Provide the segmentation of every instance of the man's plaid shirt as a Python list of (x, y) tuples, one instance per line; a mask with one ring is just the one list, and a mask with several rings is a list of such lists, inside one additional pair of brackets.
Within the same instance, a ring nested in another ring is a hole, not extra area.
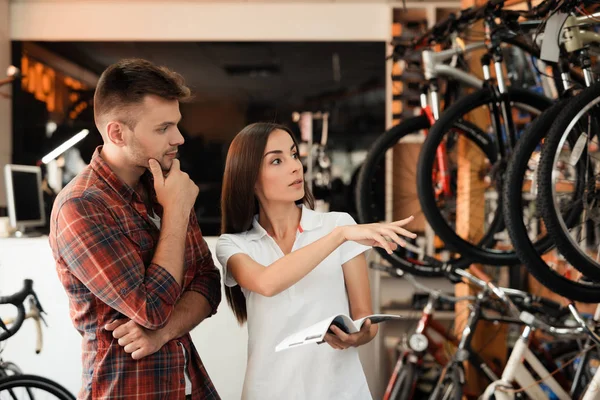
[[(220, 275), (198, 225), (194, 212), (190, 214), (185, 250), (185, 276), (182, 288), (164, 268), (151, 262), (161, 232), (149, 218), (143, 200), (132, 188), (121, 181), (102, 158), (100, 146), (96, 151), (90, 164), (61, 191), (54, 205), (51, 220), (50, 243), (56, 263), (58, 275), (69, 297), (71, 318), (75, 327), (83, 336), (83, 375), (79, 399), (181, 399), (185, 397), (184, 360), (183, 346), (189, 355), (188, 370), (193, 387), (191, 399), (219, 399), (218, 395), (188, 334), (167, 343), (157, 352), (136, 362), (103, 327), (115, 319), (127, 317), (145, 328), (155, 330), (165, 326), (179, 298), (186, 291), (196, 291), (207, 299), (214, 315), (221, 300)], [(141, 178), (150, 192), (156, 213), (162, 218), (162, 208), (158, 205), (149, 172)]]

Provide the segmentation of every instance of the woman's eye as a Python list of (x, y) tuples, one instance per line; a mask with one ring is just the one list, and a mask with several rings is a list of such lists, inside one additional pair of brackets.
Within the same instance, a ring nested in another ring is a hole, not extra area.
[(296, 152), (297, 153), (293, 153), (292, 156), (294, 158), (298, 159), (299, 158), (299, 154)]
[(278, 157), (276, 160), (275, 158), (272, 162), (272, 164), (276, 165), (281, 163), (281, 161)]

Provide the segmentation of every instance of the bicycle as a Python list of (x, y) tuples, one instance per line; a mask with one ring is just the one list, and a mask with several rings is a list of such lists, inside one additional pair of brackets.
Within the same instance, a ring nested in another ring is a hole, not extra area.
[[(564, 165), (560, 171), (546, 171), (546, 177), (559, 173), (570, 173), (573, 177), (571, 190), (564, 191), (567, 186), (563, 183), (563, 193), (554, 192), (541, 175), (542, 161), (539, 156), (549, 146), (556, 146), (554, 152), (558, 153), (558, 141), (550, 139), (550, 132), (556, 131), (558, 135), (565, 132), (565, 124), (573, 119), (562, 114), (571, 106), (571, 114), (582, 109), (583, 105), (570, 106), (580, 96), (573, 89), (582, 90), (573, 86), (566, 75), (564, 79), (565, 93), (557, 103), (534, 121), (526, 130), (519, 140), (507, 168), (503, 197), (505, 221), (508, 232), (519, 258), (533, 276), (552, 291), (573, 300), (591, 303), (600, 303), (600, 294), (597, 284), (592, 281), (598, 275), (594, 267), (590, 268), (576, 259), (569, 260), (571, 264), (567, 274), (557, 270), (542, 258), (541, 254), (556, 247), (553, 243), (561, 243), (558, 248), (564, 256), (570, 251), (562, 245), (564, 240), (556, 239), (559, 215), (565, 227), (572, 227), (580, 214), (583, 194), (586, 189), (585, 176), (594, 172), (582, 162), (572, 166)], [(600, 13), (589, 16), (570, 17), (570, 21), (563, 26), (562, 43), (565, 55), (563, 62), (569, 57), (583, 67), (587, 86), (593, 81), (589, 67), (589, 56), (586, 48), (591, 44), (600, 42), (600, 35), (591, 33), (582, 35), (579, 28), (596, 20)], [(524, 208), (544, 222), (544, 227), (530, 229), (525, 222)], [(544, 216), (554, 208), (553, 199), (544, 198), (550, 195), (563, 198), (562, 204), (568, 204), (567, 208), (553, 211), (557, 216)], [(545, 228), (547, 246), (540, 246), (532, 244), (532, 238), (544, 233), (541, 228)], [(577, 135), (566, 135), (565, 146), (572, 148), (576, 145)], [(569, 8), (564, 8), (562, 12), (569, 12)], [(552, 166), (545, 167), (554, 170)]]
[[(461, 191), (456, 190), (456, 199), (438, 195), (440, 169), (436, 154), (439, 148), (452, 148), (459, 152), (454, 160), (457, 164), (466, 158), (460, 154), (461, 138), (466, 137), (465, 131), (473, 130), (472, 134), (489, 138), (491, 147), (486, 153), (470, 148), (468, 157), (470, 169), (463, 170), (472, 184), (466, 186), (464, 194), (472, 185), (469, 196), (473, 204), (481, 203), (480, 210), (488, 206), (487, 214), (494, 218), (482, 218), (480, 225), (485, 235), (495, 237), (504, 230), (501, 194), (506, 163), (517, 141), (520, 127), (525, 126), (553, 104), (551, 100), (523, 89), (510, 89), (506, 84), (502, 66), (504, 57), (497, 43), (503, 35), (510, 35), (512, 25), (498, 22), (499, 15), (509, 20), (521, 14), (517, 12), (498, 9), (491, 3), (484, 12), (486, 31), (491, 42), (488, 52), (482, 58), (486, 83), (484, 88), (460, 99), (448, 108), (430, 130), (420, 151), (417, 169), (417, 192), (421, 208), (428, 222), (446, 246), (476, 262), (490, 265), (507, 266), (518, 264), (520, 260), (513, 249), (495, 248), (495, 240), (486, 242), (478, 237), (473, 240), (460, 235), (453, 218), (457, 215), (456, 205), (461, 201)], [(544, 2), (545, 11), (549, 11), (557, 2)], [(497, 76), (491, 79), (490, 65), (492, 63)], [(457, 174), (462, 173), (456, 166)]]
[[(569, 389), (568, 377), (563, 374), (565, 367), (575, 360), (581, 351), (578, 341), (589, 337), (590, 330), (577, 312), (573, 303), (564, 308), (558, 303), (517, 290), (495, 286), (487, 276), (476, 268), (471, 268), (470, 272), (457, 268), (451, 271), (482, 290), (472, 308), (466, 325), (463, 331), (458, 349), (450, 362), (445, 368), (430, 399), (460, 399), (463, 393), (462, 388), (465, 382), (463, 362), (468, 360), (473, 367), (480, 369), (489, 380), (490, 384), (483, 398), (492, 394), (499, 398), (498, 387), (512, 386), (513, 379), (532, 399), (547, 398), (540, 383), (561, 399), (570, 399), (566, 393)], [(470, 343), (478, 322), (489, 317), (482, 317), (482, 303), (492, 298), (499, 300), (505, 307), (507, 316), (498, 320), (524, 326), (522, 337), (528, 340), (517, 341), (500, 378), (490, 372), (485, 364), (474, 364), (479, 357), (474, 356)], [(558, 347), (554, 354), (545, 350), (543, 346), (532, 348), (532, 330), (537, 326), (551, 326), (537, 317), (533, 317), (533, 313), (544, 315), (551, 320), (563, 323), (545, 331), (557, 338), (575, 340), (570, 346)], [(587, 360), (579, 364), (573, 378), (571, 387), (577, 387), (594, 379), (589, 372)], [(537, 381), (522, 363), (524, 358), (541, 379)], [(575, 320), (575, 326), (569, 326), (564, 319), (570, 314)], [(583, 379), (582, 371), (586, 372), (587, 382)], [(559, 369), (558, 364), (563, 364)]]
[[(451, 107), (460, 87), (484, 88), (484, 81), (454, 66), (445, 64), (449, 60), (485, 47), (485, 42), (477, 42), (464, 46), (457, 46), (443, 51), (424, 50), (422, 54), (423, 65), (427, 84), (422, 86), (421, 101), (421, 111), (422, 115), (407, 119), (380, 136), (370, 149), (358, 177), (356, 196), (359, 220), (364, 223), (376, 222), (386, 219), (381, 204), (383, 185), (381, 177), (386, 155), (401, 139), (418, 138), (421, 132), (425, 132), (439, 121)], [(441, 22), (420, 38), (409, 44), (397, 43), (394, 52), (397, 57), (403, 56), (408, 48), (418, 48), (424, 41), (433, 42), (442, 42), (471, 23), (488, 15), (504, 17), (506, 12), (485, 6), (480, 8), (463, 10), (458, 17), (451, 17)], [(442, 274), (435, 266), (424, 262), (402, 248), (390, 255), (384, 252), (379, 252), (383, 258), (413, 274), (421, 276), (434, 276)], [(440, 147), (431, 150), (431, 161), (440, 167), (437, 171), (435, 197), (451, 192), (456, 179), (448, 165), (448, 148)], [(490, 136), (467, 122), (461, 123), (462, 133), (493, 163), (497, 162), (496, 152)], [(532, 44), (517, 37), (507, 27), (493, 33), (494, 40), (492, 49), (500, 49), (501, 42), (511, 44), (529, 54), (538, 55), (537, 51)], [(530, 92), (518, 89), (509, 89), (513, 99), (523, 104), (533, 104), (530, 108), (544, 109), (551, 104), (549, 100)], [(438, 81), (441, 77), (449, 82), (449, 87), (445, 94), (445, 110), (442, 115)], [(546, 1), (530, 14), (531, 16), (546, 13), (552, 2)], [(489, 229), (481, 244), (490, 244), (495, 241), (494, 235), (497, 228)], [(428, 244), (434, 242), (427, 236), (427, 254), (431, 255), (436, 251)], [(522, 13), (506, 13), (506, 20), (509, 24), (516, 16)], [(410, 166), (397, 168), (399, 174), (410, 174)], [(496, 226), (502, 223), (500, 214), (491, 225)], [(391, 178), (400, 180), (410, 178), (402, 176)], [(426, 133), (426, 144), (432, 131)], [(419, 153), (424, 153), (424, 147)]]
[[(574, 326), (559, 326), (551, 325), (526, 311), (518, 312), (515, 307), (508, 307), (513, 315), (517, 314), (519, 319), (526, 325), (521, 335), (515, 344), (500, 379), (496, 380), (489, 385), (482, 396), (482, 400), (494, 399), (499, 400), (512, 400), (517, 393), (524, 392), (532, 399), (544, 398), (548, 395), (541, 389), (541, 383), (548, 387), (557, 398), (564, 399), (577, 398), (580, 392), (586, 390), (582, 400), (591, 400), (596, 398), (600, 393), (598, 385), (600, 381), (600, 369), (596, 370), (595, 375), (587, 377), (589, 382), (583, 381), (583, 371), (588, 367), (589, 351), (600, 344), (600, 338), (594, 331), (600, 319), (600, 306), (598, 306), (592, 321), (592, 328), (583, 319), (572, 302), (566, 307), (574, 319)], [(582, 354), (584, 359), (578, 365), (569, 394), (554, 376), (557, 371), (550, 373), (529, 349), (528, 345), (533, 333), (536, 329), (544, 331), (556, 336), (563, 337), (573, 336), (580, 337), (582, 333), (588, 337), (582, 351), (564, 364), (568, 365)], [(484, 284), (488, 286), (496, 295), (501, 296), (501, 291), (490, 282), (482, 279)], [(515, 390), (513, 387), (514, 381), (522, 388)], [(502, 300), (510, 305), (511, 299), (506, 297)], [(541, 378), (537, 381), (532, 372)], [(525, 362), (529, 365), (530, 369), (526, 367)], [(590, 346), (591, 341), (596, 345)]]
[[(490, 321), (496, 323), (525, 324), (516, 317), (503, 317), (504, 311), (495, 304), (493, 292), (485, 287), (474, 275), (460, 269), (449, 268), (447, 276), (455, 281), (467, 276), (469, 281), (473, 280), (482, 291), (476, 296), (455, 297), (442, 294), (419, 283), (409, 274), (403, 272), (399, 269), (372, 262), (371, 267), (388, 273), (392, 276), (406, 278), (416, 287), (430, 295), (416, 329), (408, 338), (408, 348), (401, 351), (387, 385), (384, 400), (403, 400), (416, 398), (419, 394), (416, 389), (429, 368), (436, 368), (438, 380), (442, 375), (443, 367), (452, 369), (451, 379), (455, 387), (451, 390), (458, 396), (476, 397), (478, 393), (462, 393), (465, 380), (462, 362), (467, 361), (483, 376), (490, 382), (497, 381), (501, 371), (500, 365), (486, 363), (471, 346), (472, 337), (480, 321)], [(470, 315), (459, 340), (440, 325), (433, 322), (435, 304), (441, 298), (455, 303), (461, 301), (473, 301)], [(568, 309), (553, 301), (521, 291), (508, 288), (499, 288), (504, 294), (518, 304), (521, 309), (549, 316), (552, 320), (561, 321), (570, 314)], [(580, 352), (578, 342), (560, 340), (544, 343), (535, 337), (530, 337), (529, 350), (543, 361), (544, 367), (553, 370), (558, 368), (557, 361), (573, 358), (571, 354)], [(430, 328), (456, 349), (454, 358), (449, 358), (442, 352), (443, 344), (435, 340), (429, 333)], [(556, 379), (563, 391), (569, 387), (574, 371), (566, 371), (570, 373), (556, 373)], [(436, 365), (431, 366), (425, 361), (432, 357)], [(477, 270), (473, 269), (481, 277), (486, 276)]]
[[(40, 398), (40, 394), (50, 394), (59, 400), (74, 400), (75, 398), (69, 391), (59, 384), (49, 379), (35, 375), (25, 374), (13, 363), (7, 362), (0, 359), (0, 398), (6, 397), (13, 400)], [(33, 288), (33, 280), (25, 279), (21, 290), (9, 296), (0, 296), (0, 305), (7, 304), (13, 305), (17, 311), (16, 317), (8, 319), (0, 320), (0, 343), (16, 334), (26, 319), (33, 319), (36, 325), (37, 338), (36, 343), (36, 354), (41, 352), (43, 343), (41, 323), (43, 319), (43, 309)], [(30, 310), (25, 312), (24, 302), (29, 298)]]
[[(421, 284), (411, 275), (400, 270), (372, 262), (369, 266), (374, 269), (386, 272), (395, 277), (407, 279), (414, 287), (420, 289), (429, 294), (427, 302), (423, 309), (415, 330), (409, 335), (406, 348), (399, 349), (399, 353), (393, 370), (387, 385), (383, 400), (403, 400), (414, 399), (418, 394), (417, 386), (421, 384), (424, 375), (435, 369), (434, 374), (433, 385), (439, 376), (439, 371), (449, 360), (444, 350), (446, 343), (456, 348), (459, 344), (458, 339), (445, 327), (434, 319), (437, 304), (441, 301), (454, 303), (475, 299), (474, 296), (457, 297), (446, 295), (436, 290), (432, 290)], [(435, 340), (437, 336), (442, 340)]]

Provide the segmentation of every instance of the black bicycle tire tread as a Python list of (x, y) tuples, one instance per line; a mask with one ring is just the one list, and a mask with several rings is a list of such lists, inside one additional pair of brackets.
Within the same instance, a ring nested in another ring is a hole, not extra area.
[[(429, 119), (425, 115), (417, 117), (411, 118), (392, 128), (378, 138), (370, 149), (368, 154), (359, 173), (355, 195), (360, 222), (365, 223), (377, 222), (369, 219), (367, 215), (368, 199), (368, 185), (375, 168), (390, 147), (396, 143), (402, 138), (409, 135), (418, 133), (421, 129), (426, 129), (430, 127)], [(402, 264), (396, 259), (397, 255), (390, 255), (382, 249), (376, 248), (379, 254), (395, 266), (411, 274), (426, 277), (445, 276), (442, 264), (416, 267), (406, 260), (406, 264)], [(485, 143), (476, 136), (469, 135), (469, 139), (473, 141), (489, 158), (493, 157), (493, 153), (489, 146), (489, 142)], [(456, 265), (471, 264), (466, 259), (457, 259), (452, 262)], [(495, 218), (494, 225), (498, 222)]]
[[(500, 251), (489, 249), (483, 249), (472, 244), (459, 237), (443, 219), (431, 194), (431, 176), (428, 177), (431, 167), (426, 167), (427, 174), (423, 172), (427, 163), (431, 164), (431, 160), (440, 141), (452, 125), (471, 110), (489, 104), (491, 97), (491, 89), (484, 88), (460, 99), (446, 110), (430, 130), (421, 150), (417, 168), (417, 191), (421, 207), (428, 221), (438, 236), (443, 240), (446, 245), (464, 256), (485, 264), (497, 266), (508, 266), (521, 263), (515, 251)], [(515, 103), (526, 104), (535, 108), (542, 112), (552, 104), (551, 100), (538, 94), (524, 89), (514, 88), (508, 88), (511, 100)], [(496, 211), (502, 213), (502, 204)], [(499, 201), (503, 200), (499, 195)]]
[(588, 104), (600, 96), (600, 82), (586, 89), (568, 102), (563, 109), (557, 116), (556, 122), (549, 131), (541, 154), (538, 173), (538, 180), (540, 211), (547, 229), (552, 235), (559, 250), (569, 263), (589, 278), (600, 281), (600, 268), (589, 261), (588, 257), (584, 257), (574, 247), (561, 226), (553, 204), (553, 193), (552, 176), (555, 154), (558, 146), (566, 129), (576, 115)]
[[(428, 129), (430, 126), (429, 119), (424, 115), (407, 119), (386, 131), (384, 134), (380, 135), (369, 149), (368, 153), (358, 175), (355, 194), (359, 223), (369, 223), (378, 222), (370, 220), (366, 211), (369, 206), (368, 193), (371, 176), (380, 160), (390, 146), (396, 143), (402, 138), (409, 135), (418, 133), (421, 129)], [(395, 266), (410, 274), (426, 277), (437, 277), (445, 275), (440, 266), (434, 266), (422, 268), (412, 267), (407, 260), (407, 265), (400, 265), (393, 255), (391, 256), (383, 249), (375, 248), (381, 256)]]
[(66, 389), (61, 385), (54, 381), (37, 375), (23, 374), (25, 375), (14, 375), (0, 380), (0, 391), (9, 390), (16, 387), (25, 387), (43, 389), (56, 396), (61, 400), (75, 400), (75, 397)]
[(600, 303), (600, 290), (586, 285), (575, 282), (553, 272), (539, 254), (539, 249), (533, 244), (529, 238), (527, 230), (522, 221), (522, 197), (523, 171), (532, 152), (546, 134), (544, 118), (550, 119), (554, 122), (558, 114), (553, 112), (564, 107), (565, 102), (560, 102), (553, 106), (545, 112), (526, 130), (517, 143), (512, 158), (507, 167), (506, 180), (503, 190), (503, 210), (505, 217), (505, 222), (518, 257), (527, 270), (543, 285), (554, 292), (569, 299), (586, 303)]
[[(521, 250), (521, 240), (516, 240), (513, 236), (513, 232), (524, 229), (523, 221), (522, 196), (522, 186), (523, 176), (517, 176), (524, 172), (533, 151), (537, 147), (556, 118), (556, 113), (565, 103), (559, 102), (546, 110), (527, 127), (517, 142), (507, 166), (505, 177), (505, 183), (502, 188), (503, 208), (503, 213), (506, 227), (518, 257), (522, 261), (520, 254), (529, 249)], [(536, 255), (546, 252), (552, 243), (551, 235), (545, 235), (543, 242), (537, 241), (534, 245), (536, 251)], [(514, 185), (518, 183), (522, 185), (518, 187)]]
[(396, 143), (402, 138), (411, 134), (417, 134), (421, 129), (430, 129), (430, 124), (428, 119), (425, 114), (404, 120), (399, 124), (394, 126), (378, 137), (370, 148), (367, 155), (360, 170), (357, 181), (356, 190), (357, 208), (359, 219), (361, 223), (367, 223), (374, 222), (368, 220), (366, 215), (367, 202), (365, 186), (367, 186), (367, 172), (374, 168), (382, 156), (381, 152), (388, 149), (392, 144)]

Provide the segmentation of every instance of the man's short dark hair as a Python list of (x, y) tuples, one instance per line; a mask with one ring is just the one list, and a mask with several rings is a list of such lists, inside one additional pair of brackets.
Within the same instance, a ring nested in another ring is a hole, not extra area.
[(137, 121), (135, 117), (128, 109), (132, 106), (141, 104), (147, 95), (154, 95), (169, 100), (176, 100), (183, 102), (191, 98), (190, 89), (185, 85), (184, 78), (179, 74), (165, 67), (155, 65), (147, 60), (139, 59), (125, 59), (108, 67), (102, 74), (98, 82), (94, 96), (94, 116), (97, 127), (102, 133), (101, 122), (102, 117), (115, 110), (123, 111), (121, 121), (131, 129), (135, 128)]

